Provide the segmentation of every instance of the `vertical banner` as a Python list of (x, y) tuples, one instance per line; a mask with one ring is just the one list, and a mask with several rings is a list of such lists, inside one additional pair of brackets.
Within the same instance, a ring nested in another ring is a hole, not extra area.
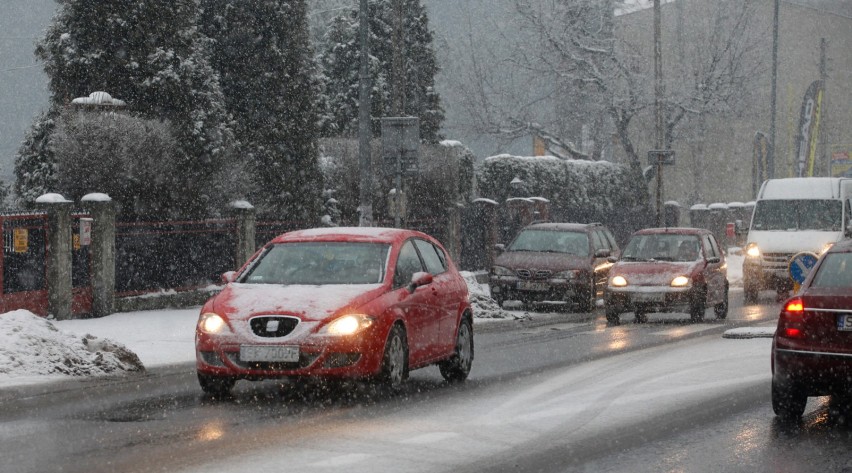
[(756, 132), (755, 135), (753, 147), (752, 191), (752, 198), (755, 198), (762, 182), (768, 178), (768, 158), (770, 150), (770, 144), (767, 136), (761, 132)]
[(796, 168), (796, 176), (801, 177), (808, 177), (813, 176), (818, 138), (820, 114), (823, 94), (823, 81), (817, 80), (810, 85), (805, 94), (801, 109), (797, 141)]

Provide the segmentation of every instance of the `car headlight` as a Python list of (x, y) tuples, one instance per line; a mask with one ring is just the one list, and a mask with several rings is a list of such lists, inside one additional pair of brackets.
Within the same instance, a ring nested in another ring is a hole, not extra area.
[(200, 316), (198, 323), (199, 330), (209, 334), (219, 334), (229, 329), (228, 328), (227, 324), (223, 318), (217, 314), (213, 313), (205, 313)]
[(374, 323), (374, 319), (366, 315), (360, 314), (353, 314), (340, 317), (330, 323), (321, 329), (320, 333), (333, 336), (345, 336), (355, 334), (369, 327)]
[(685, 276), (677, 276), (670, 282), (671, 286), (676, 287), (682, 287), (687, 286), (690, 282), (690, 278)]
[(627, 286), (628, 282), (627, 281), (623, 276), (617, 275), (618, 276), (613, 276), (610, 281), (610, 285), (614, 287), (622, 287)]
[(746, 256), (752, 258), (756, 258), (760, 257), (760, 251), (758, 246), (756, 243), (752, 242), (753, 243), (749, 243), (746, 247)]
[(511, 270), (507, 268), (499, 266), (492, 266), (491, 270), (491, 274), (495, 276), (513, 276), (515, 273)]
[(557, 273), (553, 275), (553, 278), (558, 279), (574, 279), (578, 277), (580, 273), (580, 270), (569, 270), (563, 271)]

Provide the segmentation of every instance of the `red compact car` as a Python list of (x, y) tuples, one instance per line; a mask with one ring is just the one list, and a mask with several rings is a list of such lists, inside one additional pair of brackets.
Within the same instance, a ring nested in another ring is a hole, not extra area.
[(380, 228), (329, 228), (298, 231), (280, 235), (262, 248), (237, 273), (226, 273), (227, 286), (203, 305), (196, 330), (197, 373), (202, 390), (213, 395), (226, 395), (238, 379), (258, 380), (271, 378), (306, 377), (373, 379), (397, 390), (413, 369), (436, 364), (447, 381), (466, 380), (474, 355), (472, 313), (466, 284), (440, 243), (426, 234), (408, 230)]
[(848, 396), (852, 389), (852, 241), (846, 240), (836, 244), (821, 256), (796, 295), (786, 301), (779, 317), (772, 348), (772, 407), (777, 415), (787, 418), (798, 418), (803, 414), (808, 396), (837, 395)]
[(620, 314), (624, 312), (634, 312), (636, 322), (646, 322), (648, 312), (688, 312), (692, 321), (703, 321), (707, 307), (711, 305), (717, 318), (724, 319), (728, 312), (728, 293), (727, 268), (724, 255), (712, 233), (708, 230), (693, 228), (652, 228), (635, 232), (622, 253), (621, 258), (611, 269), (604, 298), (606, 317), (609, 324), (616, 325), (620, 323)]

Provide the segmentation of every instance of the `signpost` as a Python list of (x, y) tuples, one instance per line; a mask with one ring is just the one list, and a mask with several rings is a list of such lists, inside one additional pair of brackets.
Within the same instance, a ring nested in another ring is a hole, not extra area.
[(403, 187), (403, 176), (415, 176), (419, 174), (419, 150), (420, 138), (418, 117), (385, 117), (381, 119), (382, 139), (383, 172), (387, 176), (394, 176), (395, 188), (389, 196), (389, 203), (396, 227), (400, 227), (405, 213), (405, 203), (406, 199)]
[(788, 269), (791, 278), (794, 282), (794, 291), (798, 291), (799, 287), (806, 279), (810, 271), (815, 265), (818, 259), (818, 255), (808, 252), (802, 252), (793, 256), (790, 261)]

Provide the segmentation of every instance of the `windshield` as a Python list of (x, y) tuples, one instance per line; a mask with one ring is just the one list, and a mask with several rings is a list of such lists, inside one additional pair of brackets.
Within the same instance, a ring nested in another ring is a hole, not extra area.
[(578, 232), (528, 229), (521, 232), (509, 246), (508, 251), (526, 251), (543, 252), (566, 253), (581, 256), (589, 256), (589, 241), (587, 233)]
[(676, 261), (686, 262), (700, 259), (699, 239), (693, 235), (664, 234), (634, 235), (621, 255), (623, 260), (646, 261), (653, 260)]
[(373, 284), (383, 282), (389, 245), (368, 243), (312, 243), (280, 243), (269, 248), (239, 281), (251, 284), (291, 284), (314, 285), (337, 284)]
[(753, 220), (753, 230), (785, 230), (789, 231), (804, 230), (841, 231), (842, 222), (842, 202), (838, 200), (763, 200), (757, 202)]

